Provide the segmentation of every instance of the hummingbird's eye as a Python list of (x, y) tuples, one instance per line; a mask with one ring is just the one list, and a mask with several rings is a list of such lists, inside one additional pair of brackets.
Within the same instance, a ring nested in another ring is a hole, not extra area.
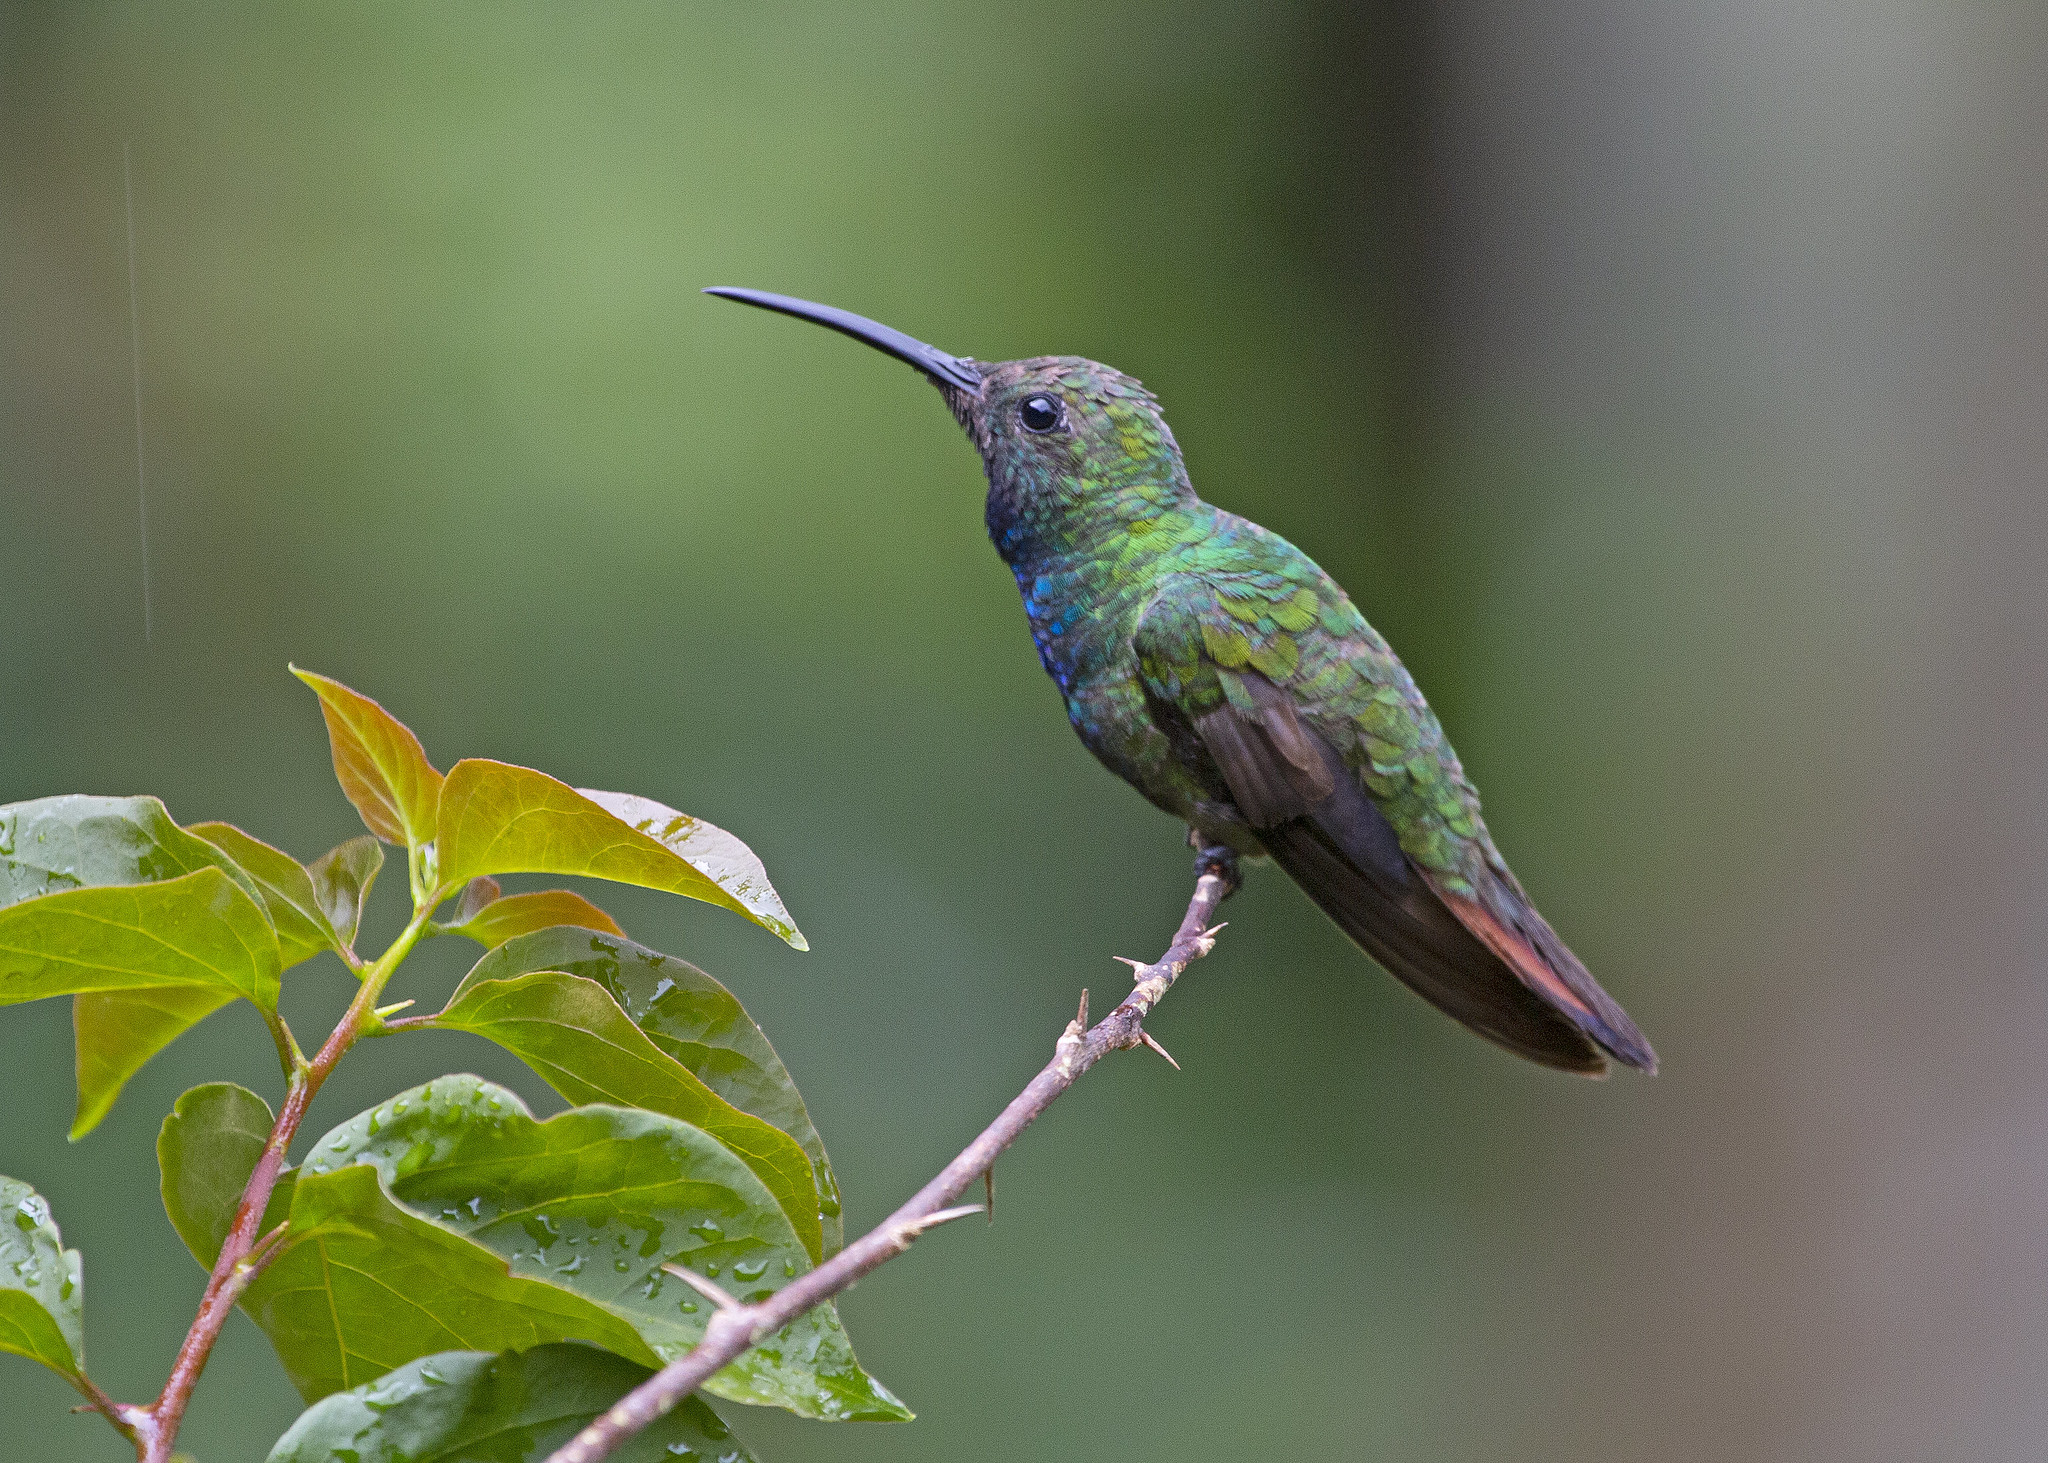
[(1052, 430), (1060, 424), (1063, 414), (1059, 403), (1047, 395), (1033, 395), (1023, 402), (1018, 410), (1019, 421), (1026, 430), (1035, 433), (1042, 433)]

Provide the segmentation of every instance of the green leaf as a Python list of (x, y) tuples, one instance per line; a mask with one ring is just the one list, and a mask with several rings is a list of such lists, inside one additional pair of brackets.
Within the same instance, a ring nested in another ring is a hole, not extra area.
[(808, 1156), (788, 1134), (730, 1104), (652, 1042), (599, 983), (554, 970), (468, 985), (432, 1022), (436, 1027), (481, 1035), (514, 1053), (572, 1104), (609, 1103), (664, 1113), (705, 1131), (747, 1163), (781, 1208), (813, 1261), (823, 1256), (818, 1197)]
[[(219, 868), (253, 899), (269, 901), (256, 880), (221, 847), (177, 825), (157, 798), (65, 795), (0, 807), (0, 907), (67, 890), (164, 882), (207, 868)], [(78, 1103), (70, 1138), (81, 1138), (102, 1120), (127, 1080), (175, 1037), (233, 998), (209, 983), (176, 990), (160, 987), (146, 996), (111, 990), (80, 998), (73, 1004), (78, 1060)]]
[(507, 1350), (583, 1338), (651, 1366), (658, 1360), (627, 1323), (583, 1297), (540, 1280), (511, 1275), (505, 1261), (485, 1248), (395, 1202), (385, 1191), (375, 1168), (356, 1166), (315, 1174), (299, 1171), (289, 1206), (290, 1228), (275, 1258), (245, 1293), (240, 1303), (269, 1337), (293, 1383), (308, 1401), (368, 1382), (419, 1357), (451, 1349)]
[(81, 994), (73, 1002), (77, 1103), (69, 1140), (76, 1142), (96, 1127), (110, 1109), (123, 1087), (151, 1058), (182, 1033), (237, 997), (219, 987), (194, 985)]
[(83, 1377), (82, 1290), (81, 1259), (77, 1250), (64, 1250), (47, 1202), (26, 1183), (0, 1176), (0, 1350), (29, 1357), (76, 1382)]
[(62, 795), (0, 807), (0, 908), (48, 894), (83, 888), (164, 882), (208, 867), (222, 869), (255, 900), (262, 896), (254, 880), (218, 847), (175, 824), (158, 798)]
[(318, 694), (329, 735), (335, 773), (343, 790), (371, 832), (388, 843), (416, 847), (433, 838), (443, 778), (428, 761), (418, 737), (377, 703), (337, 681), (293, 667), (291, 672)]
[(727, 1102), (770, 1123), (796, 1140), (813, 1164), (821, 1220), (823, 1254), (835, 1253), (842, 1245), (841, 1201), (826, 1151), (797, 1088), (775, 1050), (738, 1001), (723, 985), (695, 966), (616, 936), (585, 929), (554, 929), (512, 940), (483, 957), (457, 989), (457, 999), (477, 984), (543, 970), (561, 971), (597, 982), (656, 1045)]
[(497, 898), (456, 923), (444, 927), (445, 932), (463, 935), (491, 949), (517, 937), (559, 926), (578, 927), (622, 937), (624, 932), (608, 914), (578, 894), (564, 890), (551, 890)]
[(365, 835), (342, 843), (310, 864), (307, 870), (319, 907), (342, 942), (352, 949), (366, 901), (384, 861), (383, 846), (373, 837)]
[[(470, 1351), (444, 1352), (413, 1362), (366, 1386), (327, 1397), (302, 1414), (267, 1457), (271, 1463), (540, 1463), (652, 1372), (586, 1345), (556, 1344), (496, 1355)], [(665, 1463), (684, 1458), (710, 1463), (752, 1463), (752, 1457), (715, 1413), (693, 1395), (609, 1455), (613, 1463)]]
[(162, 1125), (157, 1144), (163, 1203), (173, 1226), (200, 1263), (210, 1271), (225, 1240), (246, 1185), (268, 1141), (274, 1119), (268, 1104), (258, 1095), (233, 1083), (212, 1083), (190, 1089), (179, 1098)]
[[(663, 1361), (682, 1354), (701, 1337), (710, 1303), (659, 1268), (665, 1261), (686, 1265), (752, 1301), (810, 1269), (810, 1257), (780, 1207), (745, 1163), (708, 1134), (658, 1113), (605, 1106), (576, 1108), (539, 1123), (511, 1092), (472, 1077), (447, 1077), (408, 1092), (336, 1129), (313, 1146), (300, 1189), (362, 1168), (320, 1173), (344, 1165), (374, 1164), (398, 1202), (504, 1257), (514, 1272), (572, 1291), (626, 1321)], [(860, 1369), (834, 1309), (825, 1305), (767, 1338), (713, 1378), (705, 1390), (736, 1400), (784, 1407), (808, 1417), (879, 1420), (908, 1418), (901, 1404)]]
[(277, 1007), (280, 954), (274, 930), (254, 900), (218, 868), (207, 868), (163, 883), (80, 889), (51, 894), (0, 909), (0, 1005), (64, 994), (171, 986), (205, 986), (249, 999), (267, 1012)]
[(481, 875), (521, 872), (590, 876), (684, 895), (735, 910), (800, 949), (808, 949), (755, 855), (734, 835), (660, 804), (628, 795), (575, 789), (534, 770), (483, 759), (466, 759), (452, 768), (442, 795), (438, 840), (441, 881), (451, 886)]
[(287, 969), (319, 952), (342, 944), (321, 905), (308, 872), (292, 857), (225, 822), (203, 822), (188, 826), (188, 831), (214, 845), (250, 875), (257, 885), (266, 911), (278, 933), (283, 967)]

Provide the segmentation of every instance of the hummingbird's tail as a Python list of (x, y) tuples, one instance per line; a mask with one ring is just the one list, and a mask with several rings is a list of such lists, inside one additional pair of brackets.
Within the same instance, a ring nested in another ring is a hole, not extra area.
[[(1402, 888), (1363, 872), (1315, 822), (1299, 818), (1259, 832), (1267, 851), (1323, 911), (1369, 956), (1419, 995), (1465, 1026), (1517, 1055), (1549, 1067), (1592, 1077), (1606, 1074), (1605, 1045), (1523, 979), (1482, 938), (1469, 929), (1420, 877), (1411, 877)], [(1627, 1045), (1617, 1040), (1613, 1055), (1630, 1062)]]
[(1323, 736), (1304, 722), (1290, 699), (1260, 675), (1239, 676), (1254, 704), (1249, 713), (1229, 704), (1195, 718), (1192, 724), (1240, 810), (1272, 857), (1350, 938), (1403, 983), (1458, 1021), (1520, 1056), (1554, 1068), (1594, 1076), (1605, 1074), (1608, 1055), (1644, 1072), (1654, 1072), (1657, 1058), (1642, 1034), (1537, 913), (1510, 874), (1482, 865), (1472, 893), (1446, 889), (1405, 854), (1395, 830)]
[(1432, 885), (1437, 895), (1463, 925), (1528, 986), (1616, 1059), (1652, 1076), (1659, 1065), (1653, 1048), (1621, 1006), (1603, 989), (1529, 901), (1512, 876), (1500, 877), (1488, 870), (1480, 898), (1466, 898)]

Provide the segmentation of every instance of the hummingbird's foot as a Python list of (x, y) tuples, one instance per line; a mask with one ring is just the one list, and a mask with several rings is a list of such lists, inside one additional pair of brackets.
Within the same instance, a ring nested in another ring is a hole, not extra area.
[(1197, 877), (1213, 874), (1223, 880), (1226, 888), (1222, 897), (1226, 899), (1241, 887), (1241, 876), (1236, 851), (1225, 844), (1204, 844), (1199, 847), (1194, 863), (1194, 871)]

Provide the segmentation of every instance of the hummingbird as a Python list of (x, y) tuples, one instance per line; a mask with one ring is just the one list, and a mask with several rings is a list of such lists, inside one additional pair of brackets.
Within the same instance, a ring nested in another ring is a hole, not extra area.
[(705, 292), (837, 330), (914, 367), (934, 383), (981, 455), (987, 476), (986, 529), (1017, 584), (1035, 646), (1080, 739), (1104, 765), (1190, 829), (1190, 841), (1235, 884), (1235, 857), (1270, 857), (1364, 953), (1431, 1004), (1506, 1050), (1553, 1069), (1600, 1077), (1611, 1059), (1649, 1074), (1658, 1064), (1649, 1042), (1535, 908), (1488, 834), (1475, 788), (1410, 673), (1338, 583), (1288, 540), (1198, 497), (1156, 398), (1135, 379), (1087, 358), (1054, 355), (991, 364), (947, 353), (892, 328), (834, 307), (763, 291), (716, 286)]

